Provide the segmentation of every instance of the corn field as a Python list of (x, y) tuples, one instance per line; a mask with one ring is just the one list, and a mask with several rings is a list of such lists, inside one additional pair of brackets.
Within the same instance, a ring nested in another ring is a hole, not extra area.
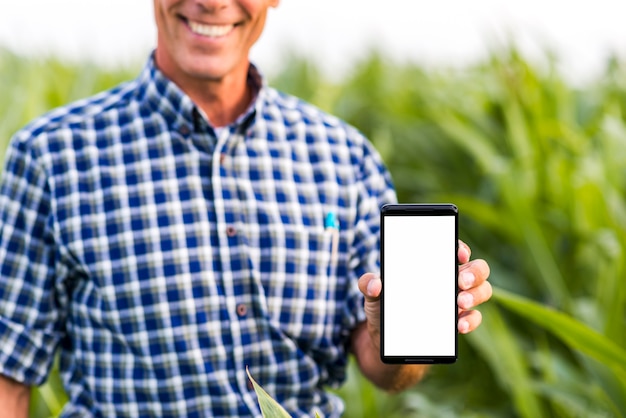
[[(413, 389), (391, 397), (364, 381), (352, 363), (347, 383), (337, 391), (347, 402), (346, 417), (626, 417), (626, 155), (626, 64), (617, 59), (608, 59), (603, 77), (576, 88), (564, 80), (549, 54), (540, 62), (531, 62), (510, 45), (475, 64), (460, 69), (428, 68), (415, 64), (395, 64), (375, 50), (339, 81), (329, 81), (312, 62), (286, 53), (284, 69), (270, 81), (274, 86), (303, 98), (355, 125), (373, 141), (392, 173), (401, 202), (454, 202), (460, 209), (460, 235), (472, 248), (474, 257), (485, 258), (491, 264), (494, 299), (481, 308), (484, 323), (476, 332), (459, 338), (459, 361), (453, 365), (432, 367), (425, 380)], [(44, 111), (136, 77), (142, 62), (131, 68), (105, 71), (89, 63), (66, 64), (53, 58), (35, 60), (0, 50), (0, 161), (11, 134)], [(44, 387), (33, 389), (31, 417), (54, 416), (67, 400), (55, 372)]]

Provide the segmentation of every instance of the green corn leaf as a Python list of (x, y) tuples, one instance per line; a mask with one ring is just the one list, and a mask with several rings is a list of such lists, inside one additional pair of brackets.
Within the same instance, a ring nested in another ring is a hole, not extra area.
[(246, 366), (246, 370), (248, 377), (252, 383), (258, 398), (259, 405), (261, 409), (262, 414), (264, 418), (290, 418), (290, 416), (281, 405), (272, 398), (252, 377), (247, 367)]
[(494, 290), (493, 298), (504, 307), (547, 330), (566, 343), (570, 347), (583, 353), (610, 367), (622, 381), (626, 379), (626, 351), (609, 339), (586, 325), (563, 313), (544, 306), (538, 303), (498, 288)]
[(486, 319), (480, 329), (466, 336), (471, 343), (482, 355), (491, 366), (501, 385), (510, 391), (512, 401), (520, 417), (531, 418), (545, 416), (545, 412), (535, 392), (531, 386), (531, 378), (529, 368), (522, 349), (515, 337), (505, 322), (497, 306), (488, 303), (480, 308)]
[(63, 399), (65, 397), (63, 392), (56, 390), (50, 385), (44, 385), (39, 388), (39, 393), (44, 403), (51, 412), (52, 410), (55, 417), (58, 413), (62, 408), (66, 401)]

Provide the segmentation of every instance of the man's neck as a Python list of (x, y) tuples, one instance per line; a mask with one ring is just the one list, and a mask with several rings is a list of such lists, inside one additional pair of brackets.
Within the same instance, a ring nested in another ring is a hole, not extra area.
[(221, 127), (226, 126), (235, 121), (239, 116), (243, 114), (251, 103), (253, 94), (252, 89), (247, 82), (247, 73), (236, 77), (232, 75), (226, 79), (217, 81), (200, 81), (183, 84), (179, 86), (207, 116), (211, 124), (216, 127)]
[(221, 127), (229, 125), (245, 112), (252, 100), (254, 93), (248, 83), (248, 75), (249, 65), (243, 65), (219, 79), (208, 79), (189, 76), (183, 72), (176, 66), (167, 61), (161, 62), (157, 51), (156, 64), (163, 73), (183, 90), (205, 114), (214, 127)]

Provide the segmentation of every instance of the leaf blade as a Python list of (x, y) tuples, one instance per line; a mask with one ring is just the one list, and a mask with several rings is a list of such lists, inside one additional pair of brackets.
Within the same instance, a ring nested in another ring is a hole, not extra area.
[(559, 311), (544, 306), (536, 302), (498, 288), (493, 295), (495, 300), (504, 307), (544, 328), (563, 341), (569, 346), (591, 357), (604, 364), (610, 365), (613, 371), (622, 379), (626, 379), (626, 351), (605, 336), (594, 330), (585, 324)]
[(261, 409), (262, 414), (264, 418), (292, 418), (283, 407), (277, 402), (254, 380), (249, 371), (247, 366), (246, 368), (246, 372), (249, 378), (253, 385), (255, 391), (257, 395), (259, 405)]

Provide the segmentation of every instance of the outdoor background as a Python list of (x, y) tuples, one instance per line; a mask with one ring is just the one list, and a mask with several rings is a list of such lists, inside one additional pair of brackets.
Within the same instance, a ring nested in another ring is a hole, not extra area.
[[(492, 267), (493, 301), (483, 306), (484, 324), (473, 334), (460, 337), (460, 359), (455, 365), (433, 367), (424, 382), (401, 396), (389, 396), (368, 385), (353, 368), (347, 383), (339, 392), (347, 401), (347, 417), (626, 417), (626, 105), (626, 27), (621, 2), (601, 0), (571, 4), (554, 1), (507, 2), (446, 0), (434, 3), (399, 1), (334, 1), (298, 2), (287, 0), (270, 16), (268, 29), (253, 56), (276, 87), (312, 102), (357, 126), (372, 140), (391, 169), (401, 202), (454, 202), (460, 207), (462, 236), (472, 247), (474, 256), (487, 259)], [(4, 4), (0, 21), (0, 157), (13, 132), (47, 110), (135, 77), (154, 43), (150, 1), (38, 1)], [(66, 400), (54, 373), (48, 384), (34, 391), (32, 417), (55, 415)]]

